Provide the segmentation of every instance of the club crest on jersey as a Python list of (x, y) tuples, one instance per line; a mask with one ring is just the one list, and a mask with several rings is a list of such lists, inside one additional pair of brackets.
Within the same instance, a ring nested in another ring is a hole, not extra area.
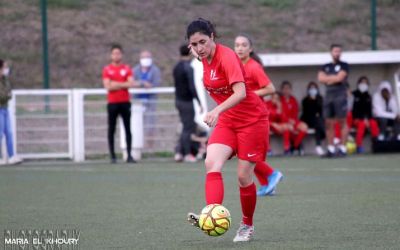
[(218, 77), (216, 75), (216, 70), (211, 70), (210, 75), (210, 80), (218, 80)]
[(120, 72), (121, 75), (124, 76), (126, 75), (127, 71), (125, 69), (121, 69)]
[(335, 72), (339, 72), (341, 68), (341, 66), (340, 65), (336, 65), (334, 69), (335, 69)]

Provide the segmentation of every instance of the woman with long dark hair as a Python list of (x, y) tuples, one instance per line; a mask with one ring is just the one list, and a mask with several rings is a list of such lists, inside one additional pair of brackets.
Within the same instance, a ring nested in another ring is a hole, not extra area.
[[(246, 75), (246, 87), (261, 98), (268, 95), (275, 93), (275, 87), (270, 79), (263, 69), (261, 60), (254, 51), (252, 39), (247, 34), (240, 34), (235, 39), (234, 48), (244, 67)], [(261, 185), (256, 195), (263, 196), (271, 195), (275, 194), (275, 188), (282, 178), (283, 176), (281, 172), (272, 168), (267, 162), (263, 161), (256, 163), (254, 172)], [(269, 139), (269, 129), (267, 134), (265, 135), (268, 141)], [(270, 126), (268, 121), (268, 126)]]
[[(242, 211), (242, 219), (234, 241), (235, 242), (251, 240), (254, 232), (253, 217), (256, 205), (256, 187), (252, 178), (256, 162), (264, 161), (268, 142), (265, 136), (268, 132), (268, 120), (266, 107), (258, 96), (246, 87), (245, 73), (240, 60), (233, 50), (216, 42), (216, 32), (214, 26), (210, 21), (203, 19), (197, 19), (189, 24), (187, 28), (187, 38), (193, 54), (199, 58), (204, 66), (203, 79), (204, 85), (210, 95), (216, 102), (217, 106), (206, 114), (204, 121), (207, 125), (214, 128), (208, 142), (205, 164), (206, 170), (205, 196), (207, 204), (222, 204), (224, 196), (224, 186), (221, 171), (225, 163), (232, 155), (237, 154), (238, 160), (237, 173)], [(198, 215), (189, 212), (188, 219), (193, 225), (198, 227)]]

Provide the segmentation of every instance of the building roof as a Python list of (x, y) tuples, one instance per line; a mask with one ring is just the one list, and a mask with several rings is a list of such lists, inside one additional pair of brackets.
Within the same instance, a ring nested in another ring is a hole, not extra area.
[[(259, 55), (265, 67), (277, 67), (300, 66), (309, 66), (322, 65), (331, 61), (331, 57), (329, 52), (321, 52), (317, 53), (293, 53), (261, 54)], [(387, 64), (400, 63), (400, 50), (384, 50), (380, 51), (344, 51), (342, 55), (342, 60), (350, 64)]]

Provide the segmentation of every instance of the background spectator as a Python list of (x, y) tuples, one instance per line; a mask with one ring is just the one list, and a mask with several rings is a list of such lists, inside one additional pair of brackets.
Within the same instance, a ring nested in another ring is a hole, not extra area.
[(292, 84), (288, 81), (283, 81), (281, 85), (281, 94), (280, 99), (282, 106), (282, 112), (287, 115), (289, 126), (290, 124), (291, 138), (291, 144), (290, 155), (296, 152), (300, 155), (304, 154), (302, 147), (302, 141), (307, 134), (308, 129), (307, 124), (299, 120), (299, 106), (296, 98), (292, 94)]
[(282, 107), (279, 96), (277, 93), (272, 93), (270, 99), (265, 101), (265, 103), (269, 112), (269, 116), (270, 128), (272, 132), (283, 137), (283, 143), (284, 153), (286, 153), (290, 152), (290, 133), (288, 119), (286, 115), (282, 112)]
[(128, 90), (129, 88), (134, 86), (131, 69), (129, 66), (122, 63), (122, 59), (123, 53), (121, 45), (113, 45), (111, 49), (111, 63), (103, 68), (103, 87), (108, 90), (107, 98), (108, 102), (107, 106), (108, 118), (108, 140), (111, 162), (112, 163), (117, 163), (117, 160), (114, 147), (114, 137), (118, 115), (122, 118), (125, 130), (127, 149), (127, 163), (133, 163), (137, 162), (131, 157), (131, 148), (132, 140), (130, 124), (131, 110), (130, 96)]
[(393, 127), (393, 137), (398, 140), (400, 140), (400, 118), (396, 101), (392, 93), (392, 88), (390, 82), (384, 80), (379, 86), (378, 90), (374, 93), (373, 100), (373, 113), (379, 125), (380, 135), (379, 133), (378, 140), (382, 141), (390, 138), (388, 135), (388, 127)]
[[(148, 88), (159, 87), (161, 84), (161, 72), (159, 68), (155, 65), (153, 61), (151, 52), (147, 50), (143, 50), (140, 54), (140, 63), (133, 68), (135, 80), (139, 82), (141, 88), (150, 89)], [(154, 136), (154, 125), (156, 121), (155, 110), (156, 112), (156, 103), (155, 99), (157, 98), (156, 94), (139, 94), (134, 97), (142, 102), (145, 108), (144, 119), (144, 125), (145, 131), (148, 136)]]
[(1, 161), (0, 160), (0, 164), (17, 164), (22, 162), (22, 159), (15, 155), (14, 151), (13, 136), (9, 111), (8, 110), (8, 102), (12, 96), (11, 94), (12, 86), (9, 80), (10, 70), (7, 64), (0, 58), (0, 81), (1, 79), (0, 86), (0, 151), (2, 147), (2, 143), (3, 135), (5, 135), (8, 157), (9, 157), (8, 162), (5, 160), (4, 153)]
[[(342, 46), (337, 44), (332, 44), (330, 50), (332, 61), (333, 62), (323, 65), (318, 74), (318, 81), (326, 85), (326, 93), (324, 101), (324, 114), (326, 126), (326, 132), (328, 144), (326, 157), (332, 157), (336, 155), (336, 153), (340, 156), (346, 155), (346, 148), (344, 144), (346, 142), (348, 134), (348, 127), (346, 123), (346, 117), (348, 109), (347, 100), (347, 85), (348, 87), (347, 79), (349, 71), (349, 67), (348, 64), (340, 60), (342, 51)], [(341, 130), (341, 142), (339, 145), (337, 153), (334, 143), (334, 127), (337, 122), (340, 124)]]
[(361, 76), (358, 80), (357, 85), (357, 89), (352, 92), (353, 97), (352, 118), (352, 124), (350, 124), (356, 128), (356, 137), (357, 153), (363, 153), (364, 151), (362, 144), (366, 128), (370, 128), (371, 136), (372, 138), (376, 138), (379, 134), (379, 130), (377, 122), (372, 117), (372, 97), (368, 91), (369, 87), (369, 79), (365, 76)]
[(315, 150), (317, 154), (321, 156), (325, 154), (325, 152), (322, 147), (321, 143), (325, 138), (325, 130), (323, 114), (323, 99), (320, 94), (319, 89), (317, 83), (310, 81), (307, 87), (307, 93), (306, 97), (302, 101), (302, 114), (300, 119), (306, 123), (309, 128), (313, 128), (315, 131), (315, 136), (316, 146)]
[(190, 50), (187, 44), (180, 46), (180, 60), (173, 69), (173, 75), (175, 87), (175, 105), (179, 113), (179, 116), (183, 127), (178, 144), (176, 148), (175, 161), (196, 162), (196, 157), (191, 154), (192, 143), (191, 136), (195, 131), (196, 125), (194, 120), (195, 114), (193, 100), (197, 101), (200, 107), (202, 107), (199, 97), (195, 88), (193, 68), (190, 65), (192, 57), (190, 55)]

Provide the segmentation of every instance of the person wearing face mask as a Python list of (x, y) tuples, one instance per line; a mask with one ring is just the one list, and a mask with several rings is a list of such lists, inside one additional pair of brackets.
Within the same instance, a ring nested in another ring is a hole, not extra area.
[(357, 153), (363, 153), (364, 149), (362, 144), (365, 131), (368, 127), (370, 130), (371, 136), (374, 140), (379, 134), (379, 129), (376, 120), (372, 118), (372, 97), (368, 91), (369, 87), (369, 79), (365, 76), (361, 76), (358, 80), (357, 85), (357, 89), (352, 92), (353, 97), (352, 118), (352, 126), (356, 128), (356, 137)]
[(373, 114), (379, 125), (380, 133), (377, 140), (382, 141), (390, 139), (387, 132), (387, 127), (393, 127), (393, 139), (400, 141), (400, 116), (396, 100), (392, 92), (392, 87), (389, 81), (383, 81), (379, 86), (378, 90), (374, 94), (372, 103), (373, 107)]
[(0, 165), (9, 164), (17, 164), (22, 162), (22, 159), (15, 155), (13, 141), (13, 135), (10, 116), (8, 109), (8, 101), (12, 98), (11, 94), (12, 86), (9, 80), (10, 70), (6, 62), (0, 59), (0, 146), (2, 141), (3, 135), (5, 136), (8, 156), (9, 156), (8, 163), (3, 156), (0, 162)]
[[(136, 65), (133, 69), (135, 80), (139, 82), (141, 88), (148, 89), (161, 86), (161, 72), (158, 66), (154, 64), (151, 52), (147, 50), (143, 50), (140, 54), (140, 63)], [(153, 126), (156, 121), (155, 110), (156, 112), (156, 94), (139, 94), (134, 97), (143, 103), (144, 108), (145, 106), (144, 121), (145, 135), (150, 136), (154, 135), (154, 130)]]
[(315, 131), (315, 136), (316, 146), (315, 151), (317, 155), (321, 156), (325, 154), (325, 152), (321, 144), (326, 137), (325, 130), (323, 112), (323, 99), (320, 94), (318, 86), (314, 81), (310, 81), (307, 87), (307, 93), (306, 97), (302, 101), (302, 114), (300, 120), (304, 121), (308, 126), (309, 128), (313, 128)]

